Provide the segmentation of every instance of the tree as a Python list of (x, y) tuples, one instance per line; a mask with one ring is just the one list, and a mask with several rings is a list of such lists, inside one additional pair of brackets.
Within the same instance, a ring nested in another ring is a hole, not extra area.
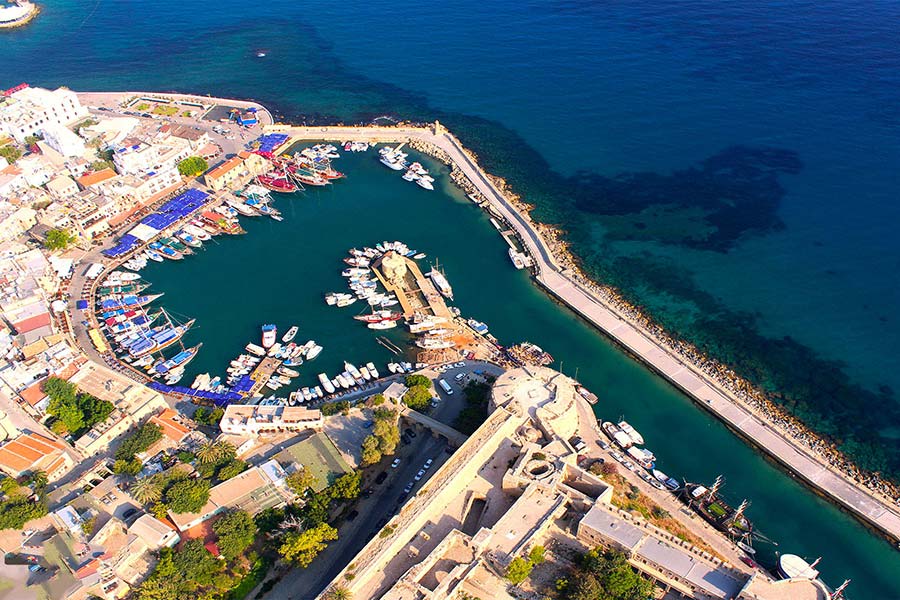
[(221, 420), (221, 419), (224, 414), (224, 409), (217, 407), (211, 410), (206, 407), (199, 407), (196, 411), (193, 418), (198, 423), (213, 426), (217, 426)]
[(178, 170), (180, 174), (186, 177), (195, 177), (205, 172), (209, 167), (207, 161), (198, 156), (191, 156), (178, 163)]
[(357, 498), (360, 494), (361, 473), (357, 471), (345, 474), (337, 478), (334, 482), (328, 489), (329, 494), (332, 499), (351, 500)]
[(166, 504), (171, 511), (177, 514), (184, 513), (197, 512), (202, 509), (209, 499), (209, 493), (210, 485), (208, 481), (201, 479), (186, 479), (177, 482), (170, 486), (165, 492), (164, 496)]
[(377, 439), (379, 450), (382, 455), (393, 455), (400, 439), (399, 427), (396, 422), (392, 420), (377, 420), (374, 425), (372, 434)]
[(157, 502), (162, 496), (162, 485), (156, 477), (150, 476), (138, 480), (131, 484), (129, 491), (130, 495), (136, 500), (142, 504), (147, 504)]
[(383, 394), (379, 393), (380, 394), (376, 394), (369, 399), (368, 402), (369, 405), (375, 407), (379, 406), (385, 403), (386, 400)]
[(528, 556), (528, 560), (534, 565), (540, 564), (544, 562), (545, 558), (545, 548), (540, 545), (535, 545), (530, 551)]
[(299, 465), (297, 469), (286, 478), (286, 483), (293, 491), (299, 495), (303, 495), (316, 484), (317, 480), (314, 474), (303, 465)]
[(346, 588), (340, 587), (336, 587), (327, 592), (326, 597), (325, 595), (326, 600), (351, 600), (352, 596), (350, 592)]
[(238, 459), (230, 459), (223, 465), (219, 469), (216, 474), (217, 479), (224, 481), (236, 476), (245, 471), (248, 467), (247, 463)]
[(429, 388), (424, 386), (415, 386), (411, 388), (404, 394), (402, 399), (404, 403), (412, 409), (420, 411), (427, 408), (431, 399), (431, 393)]
[(533, 568), (531, 561), (521, 557), (515, 557), (508, 567), (505, 576), (513, 585), (517, 585), (525, 581), (530, 574)]
[(419, 386), (430, 388), (431, 384), (431, 380), (427, 377), (420, 374), (409, 374), (405, 379), (405, 383), (407, 387), (411, 389), (411, 388)]
[(129, 459), (116, 459), (113, 465), (113, 472), (117, 474), (135, 476), (140, 473), (142, 466), (142, 462), (138, 459), (133, 458)]
[(206, 464), (223, 462), (228, 459), (233, 458), (236, 454), (236, 449), (229, 443), (225, 441), (218, 441), (205, 444), (198, 449), (197, 453), (197, 457), (201, 463)]
[(336, 540), (338, 536), (337, 530), (326, 523), (322, 523), (315, 527), (301, 532), (291, 532), (286, 535), (278, 551), (286, 560), (294, 562), (301, 567), (308, 567), (318, 554), (327, 547), (327, 542)]
[(363, 439), (361, 450), (361, 456), (362, 464), (366, 466), (378, 463), (382, 459), (382, 455), (378, 438), (374, 435), (370, 435)]
[(9, 164), (15, 163), (22, 155), (22, 151), (13, 144), (8, 144), (6, 145), (0, 146), (0, 158), (6, 159)]
[(162, 438), (162, 429), (159, 425), (147, 422), (143, 425), (134, 433), (124, 439), (115, 453), (115, 458), (119, 460), (129, 460), (133, 459), (135, 455), (145, 451)]
[(219, 541), (218, 545), (223, 556), (229, 560), (233, 560), (242, 554), (253, 542), (257, 533), (257, 529), (252, 517), (245, 511), (237, 510), (228, 512), (213, 525), (213, 530), (217, 534)]
[(65, 228), (56, 228), (48, 231), (44, 243), (44, 247), (50, 251), (65, 250), (78, 239)]

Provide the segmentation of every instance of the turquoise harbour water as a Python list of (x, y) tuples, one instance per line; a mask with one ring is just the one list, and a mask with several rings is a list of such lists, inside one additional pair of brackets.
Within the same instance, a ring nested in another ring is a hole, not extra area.
[[(446, 122), (491, 170), (507, 178), (537, 209), (537, 217), (563, 225), (589, 270), (647, 307), (658, 319), (784, 395), (784, 403), (873, 467), (900, 472), (900, 411), (896, 403), (900, 244), (893, 232), (898, 216), (897, 188), (900, 53), (895, 26), (900, 11), (894, 3), (794, 2), (726, 6), (711, 2), (461, 2), (439, 6), (405, 6), (380, 1), (309, 6), (278, 1), (250, 9), (246, 3), (62, 1), (48, 6), (32, 26), (0, 35), (4, 51), (0, 84), (66, 85), (80, 90), (172, 90), (259, 99), (290, 121), (364, 121), (383, 114)], [(812, 558), (823, 555), (823, 576), (833, 586), (850, 577), (852, 598), (900, 599), (899, 556), (889, 545), (773, 467), (714, 420), (538, 291), (508, 263), (503, 242), (479, 211), (461, 198), (421, 191), (382, 168), (370, 153), (340, 159), (350, 178), (329, 190), (278, 200), (285, 222), (244, 220), (249, 235), (223, 240), (183, 263), (154, 265), (145, 271), (170, 310), (199, 319), (191, 338), (205, 343), (191, 370), (221, 371), (265, 321), (301, 325), (300, 339), (314, 337), (327, 348), (303, 376), (334, 369), (343, 361), (384, 363), (388, 355), (345, 311), (325, 307), (319, 294), (343, 284), (338, 272), (347, 247), (398, 238), (442, 261), (465, 314), (484, 320), (504, 343), (529, 339), (542, 345), (604, 399), (597, 412), (609, 418), (624, 414), (644, 433), (665, 471), (699, 482), (724, 474), (729, 499), (751, 498), (750, 517), (780, 548), (761, 547), (761, 552), (790, 551)]]

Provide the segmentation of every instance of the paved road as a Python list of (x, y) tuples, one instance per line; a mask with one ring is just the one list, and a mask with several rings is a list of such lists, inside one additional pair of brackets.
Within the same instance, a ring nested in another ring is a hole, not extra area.
[(356, 140), (394, 142), (415, 139), (432, 144), (444, 150), (493, 207), (516, 229), (536, 263), (538, 283), (549, 292), (695, 400), (812, 486), (896, 540), (900, 540), (900, 511), (892, 499), (878, 497), (829, 465), (826, 461), (765, 420), (754, 408), (744, 403), (730, 391), (654, 339), (650, 333), (626, 318), (571, 278), (556, 262), (549, 247), (526, 216), (519, 212), (493, 184), (463, 149), (458, 140), (449, 134), (435, 135), (431, 128), (418, 127), (274, 127), (299, 139)]
[[(339, 538), (317, 557), (309, 569), (293, 568), (264, 597), (269, 600), (313, 600), (346, 565), (349, 559), (357, 554), (362, 547), (381, 530), (383, 526), (399, 509), (405, 496), (403, 489), (409, 481), (415, 483), (413, 493), (426, 482), (427, 478), (414, 482), (415, 476), (427, 458), (433, 458), (435, 462), (427, 473), (432, 474), (448, 455), (445, 452), (446, 442), (420, 431), (408, 446), (401, 444), (396, 455), (401, 458), (401, 465), (395, 469), (390, 468), (390, 459), (384, 459), (381, 464), (368, 470), (364, 488), (373, 490), (370, 498), (361, 498), (354, 507), (359, 513), (357, 517), (338, 526)], [(383, 470), (389, 475), (382, 484), (374, 484), (374, 478)]]

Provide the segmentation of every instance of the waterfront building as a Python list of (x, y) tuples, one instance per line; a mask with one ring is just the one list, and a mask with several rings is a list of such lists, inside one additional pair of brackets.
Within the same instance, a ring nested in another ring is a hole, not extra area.
[(490, 400), (491, 415), (434, 474), (378, 535), (359, 552), (318, 598), (327, 598), (332, 589), (342, 586), (354, 597), (390, 600), (474, 597), (512, 600), (509, 584), (502, 576), (516, 557), (525, 556), (536, 546), (564, 548), (563, 555), (600, 546), (624, 551), (631, 565), (663, 589), (679, 597), (709, 600), (774, 600), (788, 597), (821, 600), (816, 582), (796, 581), (790, 597), (780, 594), (784, 588), (769, 580), (769, 588), (752, 582), (763, 575), (752, 575), (614, 505), (612, 485), (582, 467), (583, 460), (568, 440), (574, 433), (586, 440), (597, 438), (595, 415), (570, 378), (545, 367), (528, 367), (509, 370), (497, 379)]
[(84, 140), (67, 127), (53, 123), (42, 126), (42, 134), (46, 143), (52, 148), (62, 155), (67, 157), (80, 156), (84, 155), (86, 151)]
[(323, 425), (323, 419), (321, 411), (300, 406), (266, 405), (245, 405), (231, 404), (226, 407), (220, 423), (220, 428), (223, 433), (243, 437), (255, 437), (263, 435), (271, 435), (290, 432), (294, 433), (309, 430), (320, 430)]
[(229, 159), (208, 172), (204, 177), (205, 184), (215, 192), (242, 187), (247, 184), (255, 177), (266, 172), (270, 168), (267, 160), (255, 153), (241, 152), (236, 156)]
[(45, 89), (26, 86), (6, 93), (4, 98), (0, 103), (0, 131), (11, 136), (19, 143), (24, 143), (27, 137), (41, 134), (48, 125), (69, 125), (89, 115), (87, 109), (81, 105), (76, 94), (69, 89), (61, 87), (53, 91)]
[(74, 466), (74, 462), (62, 442), (36, 433), (25, 433), (0, 446), (0, 469), (9, 476), (16, 478), (39, 470), (46, 473), (49, 481), (54, 481), (60, 478)]

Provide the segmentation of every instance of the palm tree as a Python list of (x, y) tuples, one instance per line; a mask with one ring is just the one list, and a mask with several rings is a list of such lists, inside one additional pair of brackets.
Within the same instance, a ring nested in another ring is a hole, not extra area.
[(136, 500), (142, 504), (148, 504), (158, 501), (162, 495), (162, 487), (159, 482), (155, 477), (151, 476), (140, 479), (134, 482), (131, 486), (129, 491), (131, 496)]
[(234, 446), (225, 441), (212, 442), (207, 443), (200, 447), (197, 452), (197, 457), (202, 464), (216, 463), (220, 461), (234, 457), (236, 453)]
[(230, 443), (224, 440), (220, 440), (215, 442), (215, 446), (219, 449), (221, 459), (232, 459), (236, 457), (236, 448)]
[(329, 592), (327, 596), (328, 600), (350, 600), (352, 597), (351, 593), (346, 588), (338, 587), (333, 589)]

